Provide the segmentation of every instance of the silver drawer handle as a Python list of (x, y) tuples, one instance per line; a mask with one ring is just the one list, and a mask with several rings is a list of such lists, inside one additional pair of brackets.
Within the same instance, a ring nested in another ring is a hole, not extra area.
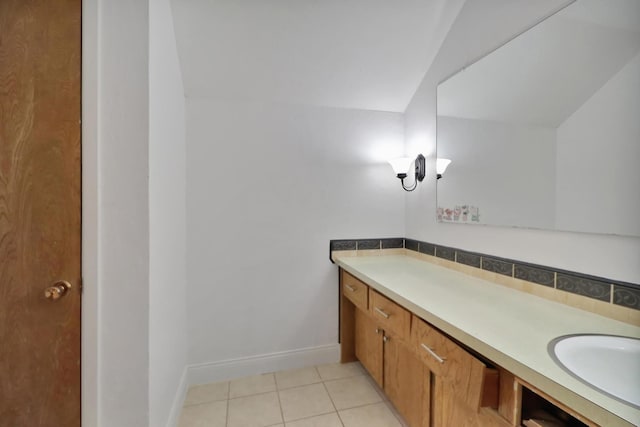
[(389, 319), (390, 316), (391, 315), (385, 312), (381, 309), (377, 307), (374, 307), (374, 310), (384, 317), (384, 318)]
[(347, 284), (345, 284), (345, 287), (351, 292), (355, 292), (356, 290), (357, 289)]
[(443, 362), (447, 359), (441, 357), (430, 348), (426, 345), (424, 343), (420, 343), (421, 347), (426, 351), (440, 363), (445, 363)]

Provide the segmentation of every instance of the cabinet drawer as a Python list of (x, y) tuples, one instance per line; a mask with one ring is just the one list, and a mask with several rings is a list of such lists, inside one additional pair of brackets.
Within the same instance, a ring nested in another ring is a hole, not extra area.
[(433, 373), (448, 384), (456, 395), (472, 408), (489, 407), (497, 408), (498, 400), (498, 370), (489, 368), (483, 363), (446, 336), (415, 315), (413, 319), (412, 336), (413, 345), (420, 357)]
[(358, 307), (366, 311), (368, 310), (368, 286), (348, 273), (343, 271), (342, 282), (342, 294), (346, 297)]
[(372, 315), (383, 329), (393, 332), (402, 339), (409, 340), (410, 336), (411, 313), (399, 305), (371, 289), (370, 290), (370, 311)]

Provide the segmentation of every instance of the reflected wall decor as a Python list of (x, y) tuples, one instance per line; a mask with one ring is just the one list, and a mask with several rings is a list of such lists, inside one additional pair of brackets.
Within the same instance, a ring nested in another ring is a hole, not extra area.
[(640, 61), (640, 0), (578, 0), (438, 85), (437, 98), (437, 157), (454, 159), (445, 178), (437, 181), (438, 208), (444, 210), (467, 205), (483, 208), (478, 224), (635, 236), (640, 236), (640, 167)]

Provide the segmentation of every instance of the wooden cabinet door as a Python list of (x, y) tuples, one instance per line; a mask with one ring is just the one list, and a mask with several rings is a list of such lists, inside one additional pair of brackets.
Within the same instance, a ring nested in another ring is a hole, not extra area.
[(383, 386), (383, 331), (377, 326), (375, 321), (365, 312), (357, 308), (355, 309), (355, 353), (357, 358), (367, 370), (381, 388)]
[(413, 351), (396, 336), (385, 333), (383, 362), (384, 368), (384, 390), (391, 401), (410, 427), (428, 427), (430, 423), (430, 400), (431, 374), (427, 366), (415, 355)]
[(433, 427), (510, 427), (512, 424), (500, 416), (498, 412), (490, 408), (479, 408), (470, 406), (465, 400), (464, 396), (461, 396), (456, 389), (454, 384), (441, 376), (434, 379), (434, 395), (432, 411), (433, 413)]
[(470, 408), (459, 398), (451, 384), (439, 375), (434, 382), (433, 419), (433, 427), (478, 427), (477, 411)]

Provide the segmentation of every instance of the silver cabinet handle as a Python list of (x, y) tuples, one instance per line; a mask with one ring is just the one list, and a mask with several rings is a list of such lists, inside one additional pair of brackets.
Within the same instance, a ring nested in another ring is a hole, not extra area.
[(374, 307), (374, 310), (384, 317), (384, 318), (389, 319), (390, 316), (391, 315), (385, 312), (381, 309), (377, 307)]
[(385, 335), (384, 337), (383, 335), (383, 342), (385, 343), (389, 341), (390, 339), (389, 337)]
[(347, 284), (345, 284), (345, 287), (351, 292), (355, 292), (356, 290), (355, 288)]
[(426, 345), (424, 343), (420, 343), (421, 347), (426, 351), (440, 363), (445, 363), (443, 362), (447, 359), (441, 357), (430, 348)]
[(376, 334), (381, 334), (379, 333), (383, 332), (380, 328), (376, 328), (375, 331)]

